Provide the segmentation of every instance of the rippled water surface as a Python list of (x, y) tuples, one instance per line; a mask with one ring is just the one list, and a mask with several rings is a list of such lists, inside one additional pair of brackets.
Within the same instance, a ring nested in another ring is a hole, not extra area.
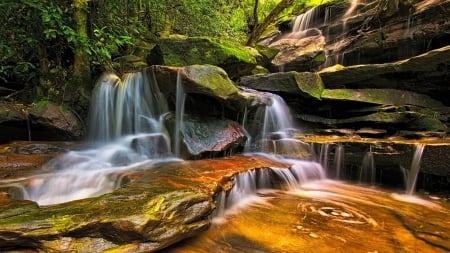
[(305, 185), (299, 190), (290, 192), (270, 190), (259, 191), (257, 196), (252, 197), (249, 205), (229, 210), (225, 218), (216, 218), (211, 228), (199, 236), (182, 242), (162, 252), (356, 252), (450, 252), (450, 206), (448, 197), (435, 197), (425, 196), (421, 197), (392, 193), (369, 187), (351, 185), (339, 182), (326, 180)]

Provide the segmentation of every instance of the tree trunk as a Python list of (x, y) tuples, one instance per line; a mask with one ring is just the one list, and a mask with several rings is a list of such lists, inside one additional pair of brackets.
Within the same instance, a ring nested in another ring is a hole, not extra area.
[(91, 74), (89, 56), (85, 50), (88, 39), (87, 25), (88, 23), (88, 2), (91, 0), (73, 0), (73, 6), (75, 10), (74, 14), (75, 28), (74, 28), (77, 33), (79, 39), (74, 46), (74, 61), (72, 77), (70, 84), (66, 92), (67, 93), (66, 100), (67, 100), (75, 105), (79, 111), (83, 111), (87, 109), (89, 103), (92, 80), (91, 79)]
[(266, 29), (275, 19), (283, 10), (291, 5), (294, 1), (295, 0), (282, 0), (269, 14), (263, 21), (262, 23), (256, 25), (252, 31), (251, 32), (246, 44), (248, 46), (254, 46)]

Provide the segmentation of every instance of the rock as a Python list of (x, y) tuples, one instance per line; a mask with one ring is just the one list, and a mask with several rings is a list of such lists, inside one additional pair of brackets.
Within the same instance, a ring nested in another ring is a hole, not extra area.
[(326, 31), (328, 59), (332, 62), (346, 65), (384, 63), (409, 58), (443, 46), (448, 45), (450, 24), (446, 10), (450, 5), (450, 1), (365, 1), (354, 9), (349, 15), (339, 11), (342, 6), (331, 6), (329, 22), (320, 29)]
[(262, 91), (266, 91), (278, 93), (288, 93), (294, 95), (299, 95), (305, 98), (320, 99), (323, 88), (323, 84), (320, 77), (316, 73), (306, 72), (299, 72), (291, 71), (289, 72), (285, 72), (247, 76), (241, 78), (238, 83), (240, 85)]
[[(318, 72), (326, 88), (333, 89), (344, 87), (348, 89), (375, 88), (384, 88), (397, 89), (421, 93), (427, 95), (448, 105), (447, 98), (450, 94), (450, 89), (441, 85), (450, 80), (450, 77), (448, 69), (450, 65), (450, 46), (446, 46), (409, 59), (391, 63), (359, 65), (344, 67), (324, 69)], [(421, 87), (419, 91), (417, 87)]]
[(0, 132), (2, 133), (0, 136), (0, 143), (12, 140), (28, 140), (29, 138), (28, 110), (27, 106), (20, 104), (16, 104), (4, 102), (0, 102)]
[(10, 199), (0, 194), (0, 250), (13, 250), (26, 248), (31, 250), (57, 252), (66, 251), (97, 252), (110, 251), (131, 252), (155, 252), (183, 239), (197, 235), (210, 226), (212, 212), (215, 207), (214, 199), (219, 191), (235, 183), (234, 176), (241, 172), (263, 168), (289, 169), (290, 165), (260, 157), (236, 156), (220, 159), (165, 163), (159, 166), (143, 165), (121, 176), (128, 178), (130, 182), (111, 193), (96, 197), (38, 208), (34, 202)]
[[(190, 106), (185, 106), (187, 114), (191, 110), (198, 114), (217, 116), (223, 115), (223, 104), (228, 109), (235, 112), (243, 111), (246, 106), (254, 106), (267, 102), (253, 94), (247, 92), (241, 91), (235, 83), (229, 79), (227, 74), (222, 68), (211, 65), (193, 65), (183, 67), (153, 66), (146, 70), (151, 79), (153, 75), (161, 91), (167, 97), (173, 97), (175, 102), (176, 92), (177, 75), (179, 74), (184, 91), (187, 95), (186, 103)], [(175, 109), (175, 104), (171, 106)]]
[[(236, 122), (230, 120), (207, 117), (199, 117), (184, 114), (183, 119), (181, 133), (182, 148), (185, 151), (183, 157), (186, 158), (197, 158), (214, 156), (216, 154), (221, 153), (225, 154), (243, 150), (247, 137), (243, 128)], [(175, 119), (173, 115), (166, 117), (165, 121), (168, 129), (173, 133), (174, 131)], [(175, 133), (170, 135), (175, 137)], [(174, 143), (172, 146), (176, 146)]]
[(59, 155), (70, 150), (74, 150), (82, 148), (79, 144), (66, 142), (38, 142), (17, 141), (4, 144), (0, 144), (0, 179), (4, 179), (25, 176), (34, 173), (34, 171), (44, 168), (49, 161)]
[(431, 108), (439, 108), (445, 106), (440, 102), (430, 98), (428, 96), (409, 91), (390, 89), (375, 89), (367, 88), (365, 89), (324, 89), (321, 94), (322, 99), (338, 100), (355, 101), (383, 105), (413, 105)]
[(50, 102), (42, 102), (35, 104), (31, 107), (29, 112), (31, 124), (31, 137), (37, 140), (41, 139), (48, 140), (80, 140), (85, 134), (85, 130), (81, 121), (77, 118), (75, 114), (62, 106), (58, 106)]
[(158, 65), (179, 66), (199, 65), (208, 64), (218, 66), (223, 68), (232, 80), (240, 76), (248, 74), (252, 71), (259, 62), (263, 60), (262, 56), (256, 49), (244, 46), (222, 39), (217, 39), (206, 37), (194, 37), (173, 36), (165, 38), (161, 38), (156, 49), (151, 54), (162, 55), (162, 62)]
[(270, 47), (278, 49), (280, 52), (276, 55), (272, 61), (273, 65), (282, 71), (311, 71), (325, 62), (325, 38), (319, 34), (315, 36), (303, 38), (305, 37), (295, 38), (291, 34), (272, 43)]

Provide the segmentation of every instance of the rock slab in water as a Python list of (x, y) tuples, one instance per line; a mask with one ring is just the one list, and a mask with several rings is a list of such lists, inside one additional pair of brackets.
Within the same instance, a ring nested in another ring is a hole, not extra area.
[(121, 175), (129, 183), (111, 193), (98, 197), (49, 206), (38, 207), (33, 202), (21, 200), (11, 200), (1, 193), (0, 201), (0, 250), (15, 250), (22, 249), (49, 252), (75, 251), (86, 252), (116, 251), (123, 252), (153, 252), (183, 239), (200, 233), (209, 227), (212, 212), (215, 207), (214, 198), (219, 190), (227, 190), (234, 182), (234, 175), (248, 170), (270, 168), (289, 168), (290, 165), (259, 157), (239, 156), (220, 159), (179, 162), (157, 166), (143, 165)]

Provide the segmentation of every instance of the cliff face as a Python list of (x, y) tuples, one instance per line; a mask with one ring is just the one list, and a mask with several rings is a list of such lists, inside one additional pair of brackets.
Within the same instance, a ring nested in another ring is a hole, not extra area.
[(324, 11), (329, 14), (330, 18), (321, 28), (327, 39), (326, 47), (328, 59), (327, 66), (336, 63), (346, 65), (382, 63), (400, 60), (419, 55), (430, 50), (436, 49), (450, 44), (450, 25), (449, 14), (450, 1), (446, 0), (436, 1), (437, 0), (413, 1), (400, 0), (394, 1), (379, 1), (368, 0), (364, 1), (352, 1), (357, 3), (353, 9), (349, 8), (343, 13), (342, 6), (327, 6)]
[[(355, 0), (347, 4), (343, 3), (327, 4), (312, 9), (287, 23), (280, 25), (280, 34), (261, 43), (281, 50), (271, 63), (281, 70), (300, 72), (304, 71), (317, 72), (323, 84), (323, 92), (317, 96), (309, 98), (301, 97), (287, 90), (274, 91), (284, 96), (295, 112), (296, 116), (306, 128), (316, 131), (325, 128), (347, 128), (357, 131), (364, 128), (377, 128), (388, 134), (412, 137), (424, 136), (416, 132), (432, 132), (433, 136), (442, 136), (447, 134), (449, 119), (448, 99), (450, 90), (447, 84), (450, 80), (450, 59), (448, 55), (450, 42), (450, 0), (407, 1), (403, 0), (389, 1), (367, 0)], [(253, 77), (250, 84), (247, 78), (241, 78), (240, 85), (271, 91), (278, 90), (273, 88), (267, 90), (267, 80), (278, 87), (270, 75), (263, 78)], [(434, 101), (430, 105), (427, 101)]]

